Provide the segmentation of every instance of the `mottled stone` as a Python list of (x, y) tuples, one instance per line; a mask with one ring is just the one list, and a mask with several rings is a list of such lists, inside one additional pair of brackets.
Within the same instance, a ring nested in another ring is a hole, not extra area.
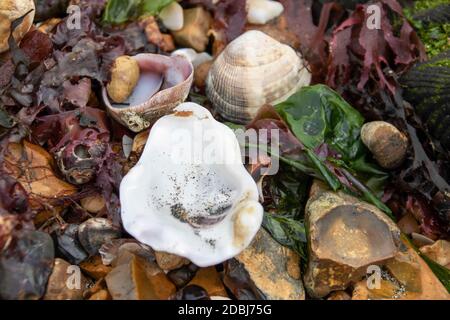
[(386, 263), (386, 268), (390, 271), (389, 275), (383, 277), (380, 288), (376, 289), (369, 289), (365, 280), (358, 282), (355, 286), (352, 297), (353, 300), (380, 299), (411, 300), (450, 300), (450, 295), (444, 286), (434, 274), (426, 263), (412, 247), (405, 241), (399, 251), (391, 260)]
[(53, 268), (54, 250), (53, 241), (47, 233), (36, 231), (22, 231), (5, 250), (2, 251), (0, 257), (0, 298), (9, 300), (38, 299), (44, 294), (47, 281)]
[(156, 262), (161, 269), (168, 271), (177, 269), (185, 265), (190, 263), (188, 259), (172, 254), (165, 252), (159, 251), (155, 251)]
[(44, 296), (44, 300), (83, 300), (83, 293), (89, 283), (76, 265), (71, 269), (71, 265), (66, 261), (57, 257), (54, 262), (54, 266), (48, 281), (46, 292)]
[(397, 253), (400, 235), (400, 231), (390, 218), (374, 206), (342, 193), (324, 191), (315, 193), (309, 200), (306, 206), (306, 222), (308, 230), (309, 258), (307, 270), (304, 278), (305, 286), (312, 297), (324, 297), (332, 291), (345, 289), (349, 284), (359, 281), (365, 274), (369, 265), (378, 264), (392, 257)]
[(175, 294), (176, 290), (175, 285), (169, 281), (165, 273), (154, 263), (146, 260), (134, 254), (130, 254), (128, 259), (120, 259), (123, 263), (116, 266), (105, 278), (110, 294), (114, 300), (164, 300)]
[[(302, 281), (297, 278), (291, 276), (292, 272), (288, 272), (288, 264), (294, 254), (290, 249), (282, 246), (272, 238), (268, 232), (261, 228), (250, 245), (250, 246), (233, 259), (227, 261), (224, 276), (224, 283), (233, 293), (239, 299), (258, 299), (281, 300), (301, 300), (305, 299), (305, 294)], [(297, 256), (297, 263), (299, 263), (299, 257)]]
[(87, 220), (80, 225), (78, 229), (78, 238), (80, 242), (86, 251), (91, 255), (97, 254), (102, 245), (107, 242), (113, 239), (119, 238), (121, 236), (121, 232), (119, 228), (115, 227), (110, 220), (103, 218), (92, 218)]

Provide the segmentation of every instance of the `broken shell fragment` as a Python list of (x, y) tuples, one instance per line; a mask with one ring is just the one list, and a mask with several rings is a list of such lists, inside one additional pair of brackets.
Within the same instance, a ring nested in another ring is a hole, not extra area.
[(154, 124), (139, 162), (129, 172), (121, 182), (120, 191), (122, 221), (126, 230), (139, 241), (151, 246), (154, 250), (167, 252), (184, 257), (201, 267), (211, 266), (224, 261), (236, 255), (248, 246), (262, 223), (263, 208), (258, 201), (258, 192), (256, 184), (243, 165), (238, 141), (232, 130), (214, 119), (208, 110), (194, 103), (184, 103), (175, 108), (173, 113), (163, 117)]
[(399, 166), (403, 161), (406, 155), (408, 144), (408, 140), (406, 136), (390, 123), (382, 121), (374, 121), (364, 124), (361, 130), (361, 138), (363, 142), (372, 153), (377, 162), (384, 168), (389, 169), (393, 169)]
[(276, 104), (285, 100), (301, 87), (309, 85), (311, 80), (311, 74), (308, 70), (301, 56), (290, 47), (279, 42), (262, 32), (255, 30), (250, 30), (231, 42), (217, 58), (210, 69), (206, 83), (206, 92), (208, 97), (221, 116), (230, 121), (238, 123), (248, 123), (256, 114), (259, 108), (266, 104)]
[(147, 128), (155, 121), (162, 116), (171, 112), (176, 106), (184, 101), (188, 96), (193, 79), (193, 66), (185, 57), (175, 56), (170, 57), (156, 54), (144, 53), (131, 57), (139, 64), (140, 74), (139, 79), (130, 96), (122, 103), (118, 104), (110, 100), (106, 88), (103, 88), (102, 97), (107, 109), (114, 119), (126, 126), (131, 130), (135, 132), (139, 132)]

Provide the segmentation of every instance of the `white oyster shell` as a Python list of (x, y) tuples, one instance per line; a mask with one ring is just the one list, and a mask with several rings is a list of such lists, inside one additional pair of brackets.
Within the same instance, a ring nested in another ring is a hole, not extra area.
[(233, 131), (223, 124), (216, 121), (208, 110), (194, 103), (183, 103), (174, 109), (174, 113), (160, 118), (153, 126), (140, 160), (123, 179), (120, 188), (120, 195), (123, 225), (128, 232), (138, 240), (159, 251), (164, 251), (187, 258), (200, 267), (210, 266), (224, 261), (238, 254), (249, 245), (262, 223), (263, 209), (258, 200), (258, 192), (256, 184), (243, 165), (239, 145)]

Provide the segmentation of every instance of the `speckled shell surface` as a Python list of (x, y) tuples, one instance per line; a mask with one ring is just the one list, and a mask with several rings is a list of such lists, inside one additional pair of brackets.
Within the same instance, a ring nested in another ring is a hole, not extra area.
[(292, 48), (279, 42), (262, 32), (251, 29), (230, 43), (215, 61), (208, 75), (206, 87), (208, 97), (219, 114), (227, 120), (238, 123), (248, 123), (255, 115), (260, 107), (267, 103), (275, 104), (283, 101), (303, 86), (310, 85), (311, 75), (300, 55)]
[(160, 90), (153, 95), (146, 101), (137, 105), (132, 105), (124, 107), (117, 107), (112, 104), (108, 96), (106, 88), (102, 89), (102, 97), (108, 111), (112, 116), (116, 120), (130, 129), (135, 132), (139, 132), (147, 128), (158, 119), (163, 116), (170, 113), (175, 107), (185, 101), (189, 93), (193, 80), (193, 73), (194, 69), (191, 62), (183, 56), (167, 56), (156, 54), (145, 53), (131, 57), (137, 61), (140, 69), (159, 73), (163, 75), (163, 82)]
[(173, 113), (160, 118), (152, 127), (142, 155), (138, 162), (123, 179), (120, 186), (121, 215), (124, 229), (139, 241), (150, 246), (155, 250), (171, 253), (188, 259), (198, 266), (203, 267), (215, 265), (235, 256), (247, 247), (261, 226), (263, 215), (263, 208), (258, 201), (258, 190), (255, 182), (243, 165), (239, 144), (234, 132), (227, 126), (215, 120), (209, 111), (197, 104), (188, 102), (181, 104), (175, 108)]

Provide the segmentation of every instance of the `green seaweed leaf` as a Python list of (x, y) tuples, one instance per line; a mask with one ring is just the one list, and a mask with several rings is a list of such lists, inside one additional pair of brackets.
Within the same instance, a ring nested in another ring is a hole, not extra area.
[(113, 24), (121, 24), (130, 21), (135, 20), (141, 16), (146, 15), (155, 15), (159, 13), (163, 8), (175, 0), (108, 0), (103, 16), (103, 22)]

